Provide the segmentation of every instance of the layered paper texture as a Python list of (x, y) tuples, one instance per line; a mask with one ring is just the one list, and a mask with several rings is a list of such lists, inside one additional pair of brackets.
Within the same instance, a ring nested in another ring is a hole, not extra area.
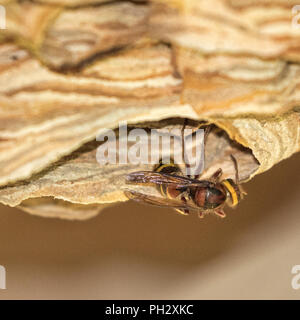
[[(206, 145), (205, 177), (221, 166), (225, 177), (234, 177), (234, 168), (229, 155), (234, 154), (238, 161), (243, 182), (267, 170), (280, 161), (289, 157), (300, 149), (299, 133), (300, 129), (300, 64), (300, 29), (294, 27), (292, 9), (297, 3), (293, 1), (188, 0), (184, 1), (88, 1), (83, 4), (78, 0), (56, 1), (9, 1), (1, 2), (6, 8), (6, 29), (0, 32), (0, 203), (12, 206), (19, 206), (26, 211), (43, 215), (74, 219), (83, 219), (97, 214), (104, 204), (127, 200), (123, 192), (127, 187), (124, 175), (139, 169), (153, 170), (151, 165), (100, 165), (95, 158), (99, 144), (95, 136), (110, 128), (116, 129), (124, 120), (133, 127), (153, 128), (172, 125), (174, 119), (178, 127), (182, 118), (194, 119), (196, 125), (204, 121), (215, 125)], [(150, 188), (144, 192), (156, 192)]]

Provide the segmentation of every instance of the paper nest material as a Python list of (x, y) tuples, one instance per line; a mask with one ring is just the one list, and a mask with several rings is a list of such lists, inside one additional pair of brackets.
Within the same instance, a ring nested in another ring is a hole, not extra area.
[(168, 125), (172, 119), (187, 118), (200, 122), (205, 121), (216, 125), (206, 144), (206, 175), (221, 167), (225, 177), (234, 177), (234, 168), (227, 155), (234, 154), (239, 162), (241, 176), (245, 182), (300, 150), (300, 109), (300, 29), (291, 28), (291, 10), (296, 1), (239, 1), (235, 0), (159, 1), (88, 1), (83, 5), (78, 0), (55, 1), (45, 0), (40, 2), (22, 1), (1, 1), (6, 9), (6, 29), (0, 32), (0, 203), (11, 206), (18, 206), (29, 213), (73, 219), (83, 219), (93, 216), (106, 204), (127, 200), (123, 192), (126, 187), (125, 174), (140, 169), (152, 170), (152, 166), (120, 165), (99, 165), (95, 155), (100, 142), (95, 141), (96, 135), (109, 128), (115, 129), (124, 120), (133, 126)]

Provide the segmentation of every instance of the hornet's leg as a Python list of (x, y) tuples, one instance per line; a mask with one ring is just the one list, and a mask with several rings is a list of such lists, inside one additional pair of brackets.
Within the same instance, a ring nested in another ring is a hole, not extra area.
[[(188, 209), (174, 209), (181, 214), (185, 215), (189, 215), (189, 213), (190, 213)], [(183, 196), (181, 196), (181, 200), (185, 205), (187, 202), (187, 201), (185, 197)]]
[(216, 215), (222, 218), (225, 218), (226, 216), (225, 211), (224, 213), (223, 209), (216, 209), (214, 212)]
[(215, 183), (218, 182), (220, 177), (221, 177), (222, 173), (222, 169), (220, 167), (209, 179), (210, 181)]
[(198, 212), (198, 217), (201, 219), (205, 218), (204, 217), (204, 213), (201, 211)]

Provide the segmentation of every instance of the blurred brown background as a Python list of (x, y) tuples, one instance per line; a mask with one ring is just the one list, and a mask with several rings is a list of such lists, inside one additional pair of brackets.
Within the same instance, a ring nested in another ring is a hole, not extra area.
[(131, 203), (123, 204), (107, 209), (94, 219), (81, 222), (73, 222), (56, 219), (48, 219), (32, 216), (12, 208), (0, 206), (0, 264), (6, 266), (7, 276), (7, 290), (0, 290), (0, 299), (170, 299), (289, 299), (300, 299), (300, 292), (291, 288), (291, 268), (300, 262), (300, 201), (299, 196), (300, 184), (299, 167), (300, 153), (281, 163), (265, 174), (258, 176), (246, 185), (248, 196), (235, 211), (227, 209), (228, 216), (224, 221), (211, 215), (200, 221), (197, 217), (183, 217), (170, 210), (144, 206)]

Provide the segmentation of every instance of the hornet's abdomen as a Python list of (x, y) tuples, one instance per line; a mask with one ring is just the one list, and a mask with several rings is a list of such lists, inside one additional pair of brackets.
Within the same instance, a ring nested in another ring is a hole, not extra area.
[[(169, 174), (181, 175), (181, 171), (179, 167), (173, 163), (164, 164), (161, 162), (155, 170), (157, 172)], [(158, 191), (159, 190), (161, 194), (169, 198), (175, 198), (181, 193), (178, 189), (177, 191), (175, 186), (170, 186), (166, 187), (165, 185), (161, 185), (159, 186), (158, 187)]]

